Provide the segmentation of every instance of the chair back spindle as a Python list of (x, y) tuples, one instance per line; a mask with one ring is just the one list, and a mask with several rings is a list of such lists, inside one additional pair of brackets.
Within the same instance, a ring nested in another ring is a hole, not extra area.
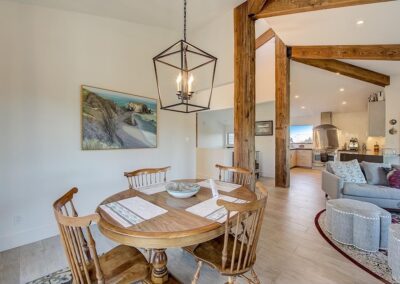
[[(73, 188), (55, 202), (54, 201), (53, 208), (58, 225), (60, 231), (61, 239), (73, 277), (74, 283), (83, 284), (92, 282), (89, 271), (91, 261), (92, 263), (93, 261), (96, 275), (97, 283), (102, 284), (104, 283), (104, 277), (100, 265), (96, 249), (96, 245), (89, 227), (92, 222), (98, 222), (101, 217), (97, 214), (93, 214), (85, 216), (79, 217), (72, 200), (74, 195), (78, 192), (78, 188)], [(86, 239), (84, 233), (86, 233)]]
[(242, 185), (243, 186), (247, 186), (249, 185), (251, 181), (252, 175), (250, 171), (246, 169), (237, 167), (230, 167), (217, 164), (216, 167), (218, 169), (219, 173), (219, 180), (225, 182), (233, 183)]
[(125, 172), (124, 175), (128, 179), (129, 189), (137, 188), (151, 185), (159, 183), (166, 182), (167, 180), (167, 172), (170, 168), (169, 165), (168, 167), (158, 168), (153, 168), (141, 169), (130, 172)]
[[(240, 274), (250, 270), (255, 263), (257, 246), (260, 234), (266, 204), (268, 195), (266, 188), (259, 181), (256, 185), (257, 190), (260, 192), (260, 198), (254, 201), (246, 203), (234, 203), (219, 199), (217, 205), (224, 206), (227, 211), (227, 220), (225, 224), (225, 228), (224, 241), (222, 255), (222, 272), (228, 274)], [(243, 232), (239, 233), (239, 228), (242, 223)], [(235, 214), (232, 212), (238, 212)]]

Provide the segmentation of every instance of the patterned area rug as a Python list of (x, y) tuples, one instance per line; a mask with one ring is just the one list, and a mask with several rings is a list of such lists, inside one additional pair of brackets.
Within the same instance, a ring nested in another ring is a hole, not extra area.
[(71, 284), (72, 282), (72, 275), (69, 268), (65, 268), (63, 269), (45, 276), (33, 281), (26, 283), (29, 284)]
[[(325, 210), (323, 210), (317, 214), (315, 218), (315, 224), (318, 230), (324, 239), (334, 248), (340, 253), (356, 265), (384, 283), (391, 284), (397, 283), (391, 276), (391, 270), (388, 265), (387, 251), (379, 251), (375, 253), (371, 253), (362, 251), (352, 246), (342, 244), (332, 239), (331, 235), (327, 232), (326, 228), (325, 219)], [(400, 224), (400, 213), (392, 213), (392, 223)]]

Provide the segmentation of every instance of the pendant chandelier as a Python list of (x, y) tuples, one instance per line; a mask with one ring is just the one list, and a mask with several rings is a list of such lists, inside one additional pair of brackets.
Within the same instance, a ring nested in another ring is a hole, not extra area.
[(187, 1), (184, 0), (184, 19), (183, 38), (153, 58), (156, 80), (161, 109), (185, 113), (191, 113), (210, 109), (211, 100), (215, 74), (217, 58), (197, 47), (187, 42), (186, 32), (187, 28), (187, 15), (186, 11)]

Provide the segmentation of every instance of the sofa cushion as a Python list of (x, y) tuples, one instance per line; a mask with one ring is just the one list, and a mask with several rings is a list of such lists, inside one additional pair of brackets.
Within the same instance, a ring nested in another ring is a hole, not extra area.
[(387, 179), (390, 187), (400, 189), (400, 170), (398, 169), (394, 169), (387, 174)]
[(392, 167), (388, 164), (380, 163), (375, 163), (367, 162), (363, 161), (361, 164), (365, 174), (367, 181), (368, 184), (375, 185), (388, 185), (388, 181), (386, 175), (386, 174), (383, 168), (388, 168)]
[(360, 183), (366, 183), (366, 181), (359, 164), (357, 160), (353, 160), (351, 161), (343, 162), (337, 161), (339, 162), (334, 162), (329, 165), (334, 174), (340, 177), (343, 181), (343, 182)]
[(372, 198), (387, 199), (391, 199), (400, 200), (400, 190), (395, 188), (388, 187), (379, 185), (364, 184), (350, 183), (344, 183), (343, 194), (348, 195), (355, 196)]

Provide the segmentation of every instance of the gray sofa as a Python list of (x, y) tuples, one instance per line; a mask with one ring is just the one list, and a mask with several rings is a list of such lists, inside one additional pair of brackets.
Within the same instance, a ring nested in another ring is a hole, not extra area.
[[(379, 185), (367, 183), (362, 184), (345, 182), (339, 177), (335, 175), (327, 164), (327, 169), (322, 172), (322, 189), (330, 199), (334, 199), (345, 198), (368, 202), (372, 203), (382, 208), (393, 209), (400, 209), (400, 189), (393, 188), (383, 185)], [(392, 165), (396, 168), (400, 168), (400, 165)], [(363, 169), (362, 164), (361, 167)], [(364, 170), (363, 172), (365, 176)]]

